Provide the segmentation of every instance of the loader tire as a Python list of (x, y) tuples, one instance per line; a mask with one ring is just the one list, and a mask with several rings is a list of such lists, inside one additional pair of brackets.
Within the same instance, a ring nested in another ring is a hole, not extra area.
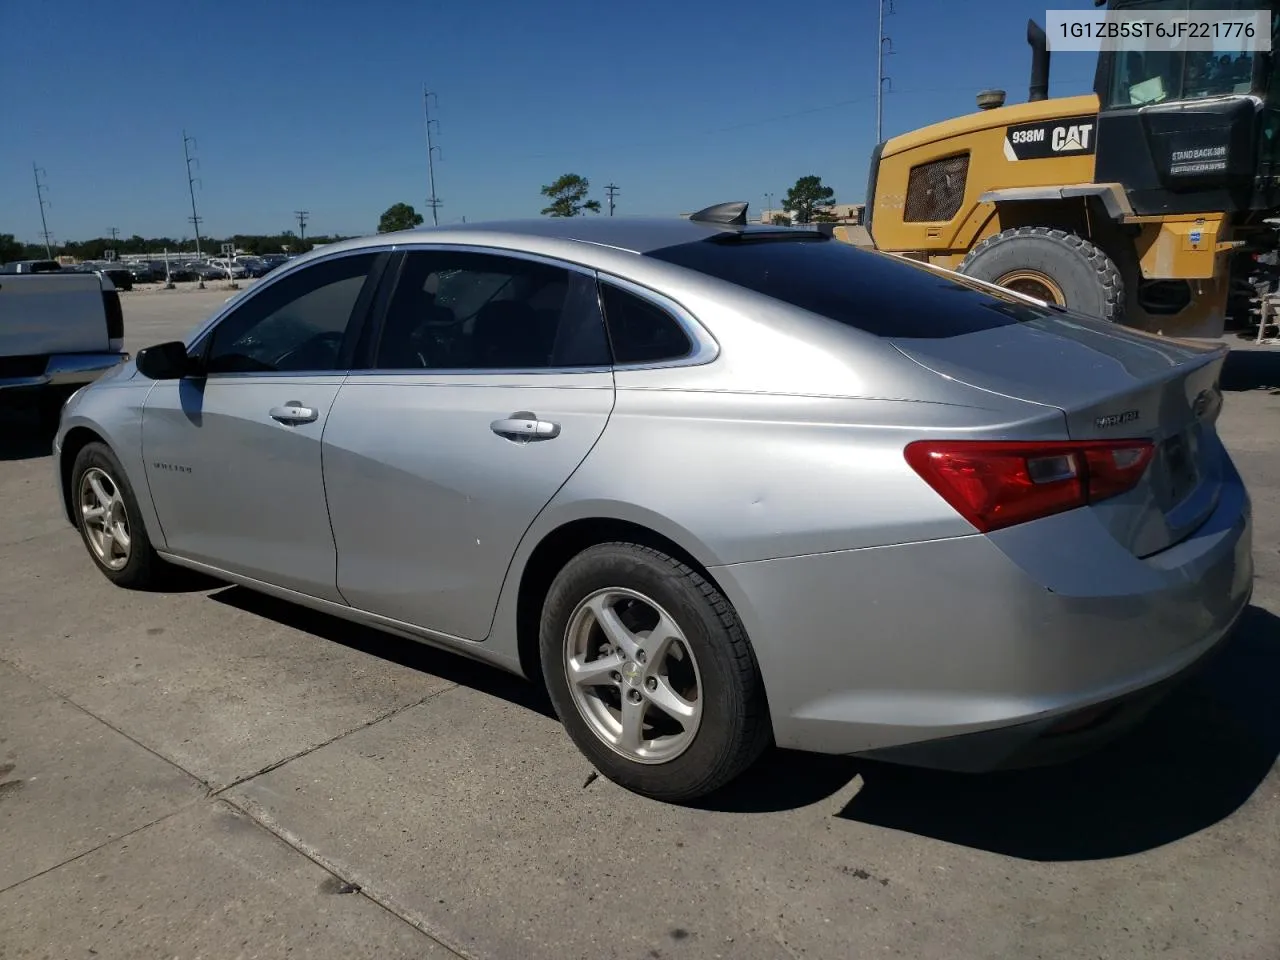
[(959, 272), (989, 282), (1111, 322), (1122, 322), (1125, 311), (1125, 285), (1116, 263), (1096, 245), (1074, 233), (1050, 227), (1019, 227), (1004, 231), (981, 242), (969, 252), (959, 267)]

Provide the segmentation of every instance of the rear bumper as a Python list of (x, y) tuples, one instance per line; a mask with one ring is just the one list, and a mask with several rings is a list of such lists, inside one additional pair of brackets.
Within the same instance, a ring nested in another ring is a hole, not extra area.
[(83, 385), (92, 382), (104, 373), (130, 358), (128, 352), (114, 352), (65, 354), (56, 354), (49, 357), (42, 373), (26, 376), (0, 378), (0, 391), (36, 390), (47, 387)]
[[(1026, 750), (1053, 739), (1047, 754), (1104, 740), (1138, 719), (1175, 679), (1222, 643), (1247, 605), (1252, 591), (1252, 531), (1248, 495), (1234, 475), (1212, 516), (1187, 541), (1142, 561), (1120, 546), (1085, 509), (1027, 525), (1015, 540), (979, 536), (714, 567), (711, 572), (740, 612), (758, 655), (779, 746), (832, 754), (870, 754), (920, 765), (973, 770), (1037, 761)], [(1025, 562), (1025, 550), (1044, 550), (1048, 537), (1080, 547), (1065, 567)], [(1069, 737), (1045, 736), (1078, 720), (1083, 725)], [(1079, 713), (1100, 706), (1110, 707), (1089, 718)]]

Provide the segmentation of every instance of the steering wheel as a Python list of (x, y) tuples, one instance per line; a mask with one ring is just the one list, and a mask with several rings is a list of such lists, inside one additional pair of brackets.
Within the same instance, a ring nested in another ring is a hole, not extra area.
[(310, 338), (299, 345), (278, 356), (272, 365), (278, 370), (328, 369), (339, 352), (344, 334), (340, 331), (327, 331)]

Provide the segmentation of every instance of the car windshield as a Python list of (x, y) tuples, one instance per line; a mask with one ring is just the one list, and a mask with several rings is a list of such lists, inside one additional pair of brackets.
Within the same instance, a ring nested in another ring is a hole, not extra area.
[[(1109, 100), (1111, 106), (1138, 106), (1169, 101), (1249, 93), (1253, 90), (1254, 54), (1240, 49), (1240, 41), (1225, 37), (1214, 40), (1214, 50), (1170, 50), (1151, 47), (1139, 38), (1121, 39), (1116, 52)], [(1131, 14), (1213, 10), (1235, 10), (1243, 12), (1267, 7), (1256, 0), (1138, 0), (1132, 3), (1117, 4), (1115, 8)]]
[(981, 285), (902, 258), (863, 250), (837, 240), (815, 237), (782, 237), (754, 239), (746, 234), (683, 244), (650, 252), (649, 256), (735, 284), (871, 334), (886, 337), (934, 338), (954, 336), (1039, 318), (1058, 316), (1058, 312), (1001, 290)]

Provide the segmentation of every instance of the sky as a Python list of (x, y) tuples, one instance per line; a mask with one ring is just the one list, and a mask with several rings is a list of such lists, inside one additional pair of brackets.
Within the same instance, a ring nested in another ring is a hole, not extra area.
[[(423, 87), (433, 90), (440, 223), (540, 215), (541, 188), (565, 172), (582, 174), (602, 202), (606, 183), (618, 185), (617, 215), (672, 215), (728, 200), (747, 200), (758, 213), (770, 192), (776, 205), (797, 178), (814, 173), (835, 189), (837, 202), (861, 202), (875, 134), (876, 0), (810, 0), (802, 4), (729, 0), (540, 0), (271, 0), (178, 3), (0, 0), (0, 231), (34, 243), (42, 232), (32, 164), (40, 165), (54, 242), (109, 235), (191, 236), (183, 132), (193, 137), (202, 236), (296, 230), (294, 210), (309, 210), (308, 234), (368, 234), (391, 203), (408, 202), (429, 218)], [(885, 137), (973, 110), (979, 89), (1005, 88), (1012, 103), (1026, 98), (1030, 61), (1025, 21), (1044, 22), (1045, 6), (1021, 0), (893, 0), (883, 124)], [(1092, 83), (1092, 53), (1056, 53), (1052, 59), (1051, 96), (1087, 92)], [(1055, 0), (1053, 8), (1092, 8), (1091, 0)]]

